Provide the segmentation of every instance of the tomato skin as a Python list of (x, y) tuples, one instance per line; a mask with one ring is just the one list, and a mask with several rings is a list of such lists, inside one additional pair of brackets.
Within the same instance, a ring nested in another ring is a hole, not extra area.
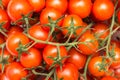
[[(94, 36), (93, 33), (91, 33), (91, 31), (87, 31), (80, 37), (79, 42), (84, 42), (85, 44), (78, 44), (78, 49), (82, 52), (82, 54), (85, 54), (85, 55), (90, 55), (95, 53), (98, 48), (99, 45), (98, 45), (98, 42)], [(92, 42), (91, 41), (92, 41)], [(87, 44), (87, 45), (86, 45)]]
[[(111, 18), (114, 12), (114, 6), (111, 0), (95, 0), (94, 4), (93, 2), (93, 7), (92, 11), (94, 16), (95, 16), (95, 18), (102, 21), (107, 20)], [(109, 12), (109, 13), (108, 14), (108, 12)]]
[[(77, 36), (78, 35), (82, 32), (82, 31), (84, 28), (85, 27), (83, 22), (81, 18), (77, 15), (71, 14), (72, 15), (67, 15), (63, 20), (62, 26), (63, 28), (67, 28), (68, 29), (63, 29), (62, 33), (65, 35), (67, 35), (69, 31), (70, 30), (68, 30), (71, 24), (71, 19), (73, 18), (74, 27), (76, 27), (83, 26), (79, 28), (75, 31)], [(74, 33), (72, 36), (73, 37), (75, 37)]]
[(0, 44), (4, 43), (5, 41), (4, 37), (0, 32)]
[(8, 15), (6, 11), (0, 8), (0, 23), (6, 22), (5, 23), (2, 27), (6, 29), (8, 29), (10, 25), (10, 20)]
[[(20, 61), (23, 66), (27, 68), (30, 68), (39, 66), (41, 64), (42, 60), (41, 52), (37, 49), (32, 47), (32, 49), (31, 47), (28, 51), (28, 53), (23, 53), (21, 57), (20, 56)], [(28, 64), (28, 62), (29, 62), (29, 63)]]
[(117, 13), (117, 16), (119, 24), (120, 24), (120, 9)]
[(69, 0), (69, 6), (68, 7), (70, 14), (74, 14), (78, 15), (82, 18), (85, 18), (89, 16), (91, 12), (92, 7), (92, 3), (91, 0)]
[[(54, 61), (51, 59), (47, 57), (51, 57), (56, 58), (57, 56), (57, 49), (58, 51), (57, 46), (52, 45), (48, 45), (44, 48), (43, 53), (43, 58), (45, 62), (49, 65), (52, 65)], [(67, 56), (68, 53), (67, 52), (66, 48), (64, 46), (60, 46), (60, 54), (62, 59), (63, 57)], [(62, 63), (64, 63), (66, 59), (64, 59), (63, 58)]]
[(28, 1), (33, 8), (35, 12), (39, 12), (40, 11), (44, 8), (45, 4), (45, 0), (28, 0)]
[(102, 80), (118, 80), (118, 79), (111, 76), (106, 76), (101, 79)]
[(30, 5), (27, 0), (16, 0), (18, 1), (14, 0), (10, 0), (9, 4), (8, 2), (7, 11), (10, 18), (13, 22), (20, 19), (22, 16), (20, 15), (25, 15), (31, 12), (32, 12), (33, 9)]
[(76, 67), (77, 66), (72, 65), (74, 64), (69, 63), (65, 63), (62, 67), (62, 71), (59, 66), (56, 70), (56, 73), (59, 80), (62, 78), (64, 79), (62, 80), (78, 80), (79, 75), (78, 70)]
[(84, 66), (86, 62), (87, 57), (79, 52), (74, 48), (73, 48), (69, 50), (68, 55), (71, 57), (67, 58), (67, 59), (66, 63), (67, 62), (74, 64), (75, 64), (75, 66), (79, 69), (83, 69)]
[[(24, 34), (20, 32), (16, 32), (16, 33), (9, 36), (6, 41), (6, 47), (8, 51), (9, 51), (11, 55), (16, 56), (18, 56), (18, 53), (16, 49), (18, 48), (20, 41), (22, 45), (25, 45), (29, 43), (29, 38)], [(17, 36), (16, 37), (16, 35), (17, 35)]]
[[(105, 71), (104, 70), (100, 70), (99, 72), (100, 67), (97, 65), (102, 63), (102, 57), (100, 56), (96, 57), (93, 57), (90, 61), (88, 65), (88, 69), (89, 71), (93, 76), (100, 77), (105, 75)], [(104, 63), (106, 64), (107, 63), (106, 59)], [(107, 66), (106, 67), (107, 69)]]
[(68, 3), (67, 0), (46, 0), (46, 7), (51, 7), (56, 9), (63, 13), (67, 10)]
[[(42, 11), (40, 15), (40, 16), (39, 20), (40, 18), (40, 23), (43, 24), (48, 24), (49, 23), (48, 18), (48, 16), (51, 17), (52, 20), (56, 20), (60, 18), (62, 15), (63, 14), (59, 11), (53, 8), (47, 7), (48, 8), (44, 8)], [(62, 23), (62, 21), (58, 22), (58, 23), (59, 27)], [(48, 28), (44, 28), (48, 31), (50, 30)]]
[[(47, 41), (46, 40), (48, 39), (49, 33), (50, 32), (48, 32), (42, 28), (43, 27), (39, 24), (35, 25), (33, 25), (30, 29), (29, 27), (28, 33), (33, 37), (39, 40)], [(37, 48), (43, 48), (47, 45), (46, 44), (38, 43), (34, 46)]]
[(3, 75), (2, 73), (1, 78), (0, 80), (10, 80), (4, 73)]
[(26, 77), (28, 73), (27, 70), (25, 70), (23, 66), (18, 62), (14, 62), (10, 64), (9, 65), (7, 68), (5, 73), (7, 77), (11, 80), (20, 80), (25, 77)]
[[(98, 34), (98, 37), (102, 40), (106, 38), (109, 34), (109, 29), (108, 25), (107, 25), (104, 23), (98, 23), (93, 26), (93, 31), (96, 35), (97, 36)], [(99, 35), (99, 34), (100, 34), (101, 35)]]
[(10, 0), (2, 0), (2, 3), (5, 8), (7, 8), (7, 6)]

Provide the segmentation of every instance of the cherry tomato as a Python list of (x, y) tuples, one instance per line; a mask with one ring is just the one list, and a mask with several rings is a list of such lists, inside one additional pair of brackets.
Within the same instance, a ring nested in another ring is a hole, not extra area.
[(72, 14), (76, 14), (80, 16), (81, 18), (85, 18), (89, 16), (91, 12), (92, 7), (92, 3), (91, 0), (69, 0), (69, 7), (68, 8), (70, 13)]
[(97, 17), (97, 19), (102, 21), (107, 20), (111, 18), (114, 12), (114, 6), (111, 0), (95, 0), (93, 4), (93, 10), (92, 8), (93, 14), (95, 17), (96, 19)]
[(106, 76), (101, 79), (102, 80), (119, 80), (117, 78), (110, 76)]
[(7, 77), (11, 80), (20, 80), (25, 77), (26, 77), (28, 73), (27, 70), (25, 70), (23, 66), (19, 63), (18, 62), (14, 62), (10, 64), (9, 65), (6, 70), (6, 73), (5, 73)]
[(98, 42), (94, 36), (92, 32), (91, 34), (91, 31), (87, 31), (80, 37), (79, 42), (84, 42), (79, 44), (78, 43), (78, 48), (83, 54), (88, 55), (94, 54), (98, 48), (99, 44), (98, 46)]
[[(20, 61), (23, 66), (27, 68), (30, 68), (39, 66), (41, 64), (42, 60), (41, 52), (37, 49), (32, 47), (32, 49), (31, 47), (28, 51), (28, 53), (23, 53), (20, 58)], [(28, 64), (28, 62), (29, 62), (29, 63)]]
[(63, 13), (67, 10), (68, 1), (66, 0), (46, 0), (46, 7), (51, 7), (56, 9)]
[(109, 29), (108, 25), (107, 25), (103, 23), (98, 23), (93, 26), (93, 31), (97, 37), (98, 37), (102, 40), (106, 38), (109, 34)]
[[(16, 32), (15, 34), (11, 34), (7, 39), (6, 43), (6, 47), (7, 49), (10, 53), (11, 54), (14, 56), (18, 56), (18, 53), (17, 48), (18, 48), (20, 43), (23, 45), (25, 45), (29, 43), (29, 41), (28, 37), (24, 34), (20, 32)], [(17, 36), (16, 37), (16, 35), (17, 35)]]
[(74, 65), (70, 63), (67, 63), (63, 65), (61, 70), (59, 66), (56, 70), (56, 72), (58, 79), (59, 80), (61, 79), (66, 80), (78, 80), (79, 74), (78, 75), (78, 70)]
[[(30, 35), (31, 36), (35, 38), (36, 39), (46, 41), (48, 39), (49, 33), (50, 32), (48, 32), (42, 28), (43, 27), (39, 24), (31, 26), (31, 28), (29, 28), (28, 32)], [(38, 43), (34, 46), (37, 48), (43, 48), (47, 45), (46, 44)]]
[[(88, 65), (88, 69), (89, 71), (93, 76), (100, 77), (105, 75), (105, 71), (107, 69), (107, 66), (105, 66), (105, 64), (107, 64), (107, 62), (106, 59), (104, 59), (101, 56), (98, 56), (98, 57), (94, 57), (90, 61)], [(101, 68), (100, 66), (102, 66)], [(104, 66), (103, 66), (104, 65)], [(104, 68), (103, 67), (104, 67)], [(102, 69), (103, 68), (103, 69)], [(105, 70), (104, 69), (105, 69)]]
[(2, 26), (2, 27), (6, 29), (8, 29), (10, 25), (10, 20), (8, 15), (6, 11), (0, 8), (0, 24), (3, 23), (5, 24)]
[(19, 20), (22, 16), (20, 15), (25, 15), (31, 12), (32, 12), (33, 8), (31, 6), (28, 2), (27, 0), (16, 0), (18, 1), (14, 0), (10, 0), (9, 4), (8, 2), (7, 11), (10, 18), (13, 22)]
[[(55, 59), (57, 59), (58, 55), (57, 57), (58, 51), (58, 50), (57, 46), (52, 45), (48, 45), (44, 48), (43, 53), (43, 58), (45, 62), (49, 65), (52, 65), (54, 63), (53, 59), (52, 59), (48, 57), (51, 57)], [(66, 57), (68, 53), (67, 52), (66, 48), (64, 46), (60, 46), (59, 49), (60, 50), (60, 54), (61, 58)], [(66, 59), (64, 59), (63, 58), (62, 63), (64, 63)]]
[(4, 37), (0, 32), (0, 44), (4, 43), (5, 41)]
[(11, 80), (4, 74), (2, 74), (0, 78), (0, 80)]
[(119, 24), (120, 24), (120, 9), (117, 13), (117, 16)]
[[(63, 31), (62, 31), (64, 35), (67, 35), (68, 34), (68, 32), (73, 32), (73, 33), (77, 33), (72, 35), (72, 37), (75, 37), (75, 35), (78, 36), (82, 31), (84, 29), (85, 26), (84, 25), (83, 21), (82, 20), (79, 16), (76, 15), (68, 15), (63, 19), (62, 27), (66, 29), (63, 29)], [(72, 23), (72, 18), (73, 18), (73, 24), (74, 24), (74, 26), (70, 27), (71, 23)], [(73, 30), (73, 28), (77, 28), (77, 29), (74, 30), (74, 31), (72, 31)], [(70, 30), (72, 30), (70, 31)], [(80, 26), (81, 26), (81, 27)], [(78, 28), (77, 27), (78, 27)], [(69, 33), (70, 34), (70, 33)]]
[[(49, 17), (51, 17), (52, 20), (56, 20), (60, 18), (62, 15), (63, 14), (59, 11), (53, 8), (48, 8), (50, 7), (43, 9), (40, 15), (40, 23), (43, 24), (48, 24), (49, 23), (48, 18)], [(62, 23), (62, 21), (61, 21), (58, 23), (59, 27)], [(49, 28), (44, 28), (48, 31), (49, 31)]]
[(74, 48), (73, 48), (71, 49), (70, 49), (68, 53), (70, 57), (68, 59), (67, 57), (67, 62), (69, 62), (75, 64), (75, 66), (79, 69), (83, 69), (84, 66), (86, 62), (87, 57), (79, 52)]
[(45, 0), (28, 0), (28, 1), (33, 8), (34, 8), (35, 12), (39, 12), (40, 11), (44, 8), (45, 4)]

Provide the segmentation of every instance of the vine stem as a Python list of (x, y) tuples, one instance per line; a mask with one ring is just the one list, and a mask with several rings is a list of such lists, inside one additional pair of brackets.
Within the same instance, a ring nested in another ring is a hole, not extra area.
[(8, 36), (4, 31), (0, 29), (0, 31), (5, 37), (9, 37)]

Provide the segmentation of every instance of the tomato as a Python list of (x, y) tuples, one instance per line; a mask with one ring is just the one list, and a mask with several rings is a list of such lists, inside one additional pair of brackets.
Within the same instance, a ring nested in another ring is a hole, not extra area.
[(10, 0), (2, 0), (2, 4), (6, 9), (7, 7), (7, 6)]
[(45, 4), (45, 0), (28, 0), (28, 1), (32, 7), (33, 7), (35, 12), (39, 12), (40, 11), (44, 8)]
[[(63, 14), (59, 11), (53, 8), (48, 8), (50, 7), (43, 9), (40, 15), (40, 22), (42, 25), (47, 24), (49, 23), (48, 18), (49, 17), (51, 17), (52, 20), (56, 20), (60, 18), (62, 15)], [(59, 27), (62, 23), (62, 21), (61, 21), (58, 23)], [(50, 30), (48, 28), (44, 28), (48, 31)]]
[(97, 37), (101, 39), (102, 40), (104, 40), (109, 34), (109, 29), (108, 25), (107, 25), (103, 23), (98, 23), (93, 26), (93, 31)]
[(120, 9), (117, 13), (117, 18), (120, 25)]
[(56, 70), (56, 72), (58, 79), (59, 80), (62, 78), (64, 79), (62, 80), (78, 80), (79, 75), (78, 70), (74, 65), (70, 63), (67, 63), (63, 65), (61, 70), (59, 66)]
[[(23, 53), (20, 58), (20, 61), (23, 66), (27, 68), (30, 68), (39, 66), (41, 64), (42, 60), (41, 52), (37, 49), (32, 47), (32, 49), (31, 47), (28, 51), (28, 53)], [(29, 63), (28, 64), (28, 62), (29, 62)]]
[(67, 62), (69, 62), (75, 64), (75, 66), (79, 69), (83, 69), (84, 66), (86, 62), (87, 57), (79, 52), (74, 48), (73, 48), (69, 50), (68, 55), (71, 57), (67, 58)]
[(56, 9), (63, 13), (67, 10), (68, 2), (67, 0), (46, 0), (46, 7), (51, 7)]
[(110, 76), (106, 76), (101, 79), (102, 80), (119, 80), (117, 78)]
[(4, 37), (0, 32), (0, 44), (4, 43), (5, 41)]
[(6, 11), (0, 8), (0, 24), (3, 23), (5, 23), (2, 27), (6, 29), (8, 29), (10, 25), (10, 20), (8, 15)]
[[(49, 65), (52, 65), (54, 63), (53, 59), (52, 59), (48, 57), (51, 57), (55, 59), (57, 59), (58, 55), (57, 57), (58, 51), (57, 46), (52, 45), (48, 45), (44, 48), (43, 53), (43, 58), (45, 62)], [(64, 46), (60, 46), (59, 48), (60, 50), (60, 54), (61, 58), (68, 56), (67, 55), (67, 51), (65, 47)], [(63, 58), (62, 63), (64, 63), (66, 59), (64, 59)]]
[(20, 15), (25, 15), (31, 12), (32, 12), (33, 9), (30, 5), (27, 0), (16, 0), (18, 1), (14, 0), (10, 0), (9, 4), (8, 2), (7, 11), (10, 18), (13, 22), (19, 20), (21, 18), (23, 17)]
[(72, 14), (76, 14), (80, 16), (81, 18), (85, 18), (89, 16), (91, 12), (92, 7), (92, 3), (91, 0), (69, 0), (69, 7), (68, 8), (70, 13)]
[[(36, 39), (46, 41), (48, 39), (49, 33), (50, 32), (48, 32), (42, 28), (43, 27), (39, 24), (31, 26), (31, 28), (29, 28), (28, 32), (30, 36), (34, 37)], [(37, 48), (43, 48), (47, 45), (46, 44), (38, 43), (34, 46)]]
[[(114, 6), (111, 0), (95, 0), (93, 4), (93, 9), (92, 10), (93, 14), (95, 17), (97, 19), (102, 21), (107, 20), (111, 18), (114, 12)], [(108, 12), (109, 12), (109, 13), (108, 14)]]
[[(13, 58), (6, 48), (2, 51), (5, 51), (3, 53), (3, 64), (4, 62), (5, 64), (4, 66), (5, 68), (9, 65), (7, 64), (6, 63), (11, 63), (13, 60)], [(2, 49), (0, 47), (0, 58), (1, 60), (2, 50)], [(2, 69), (2, 63), (0, 63), (0, 72)]]
[(7, 77), (11, 80), (20, 80), (25, 77), (26, 77), (28, 73), (27, 70), (25, 70), (23, 66), (18, 62), (14, 62), (10, 64), (9, 65), (6, 70), (6, 73), (5, 73)]
[[(18, 56), (18, 53), (16, 49), (19, 47), (19, 43), (22, 43), (20, 44), (25, 45), (29, 43), (29, 41), (28, 37), (24, 34), (20, 32), (16, 32), (16, 33), (9, 36), (6, 41), (6, 47), (8, 51), (9, 51), (11, 55), (16, 56)], [(17, 35), (17, 36), (16, 37), (16, 35)]]
[(116, 46), (115, 47), (109, 46), (111, 47), (110, 52), (111, 52), (110, 55), (111, 58), (110, 59), (112, 62), (111, 67), (113, 68), (119, 65), (120, 63), (120, 47)]
[(3, 73), (0, 80), (11, 80), (4, 74)]
[(87, 31), (80, 37), (79, 42), (84, 42), (79, 44), (78, 45), (78, 49), (83, 53), (81, 54), (89, 55), (94, 54), (98, 48), (99, 44), (98, 46), (98, 42), (91, 31)]
[[(98, 57), (94, 57), (90, 60), (88, 65), (88, 71), (94, 76), (96, 76), (96, 77), (100, 77), (105, 75), (105, 71), (107, 69), (107, 66), (105, 66), (107, 64), (107, 60), (102, 58), (101, 56), (98, 56)], [(102, 70), (100, 66), (102, 66), (103, 68)], [(103, 66), (104, 66), (104, 67)], [(101, 70), (100, 69), (101, 69)], [(105, 70), (104, 70), (105, 69)]]
[(120, 78), (120, 64), (118, 68), (114, 68), (114, 73), (116, 77)]
[[(76, 15), (68, 15), (63, 19), (62, 27), (63, 27), (62, 33), (63, 32), (64, 35), (67, 35), (68, 34), (68, 32), (73, 32), (74, 34), (72, 35), (72, 37), (78, 36), (82, 31), (84, 29), (85, 26), (84, 26), (84, 23), (80, 17)], [(71, 22), (72, 22), (71, 20), (72, 20), (73, 17), (73, 23), (74, 23), (74, 26), (70, 27), (71, 26)], [(75, 30), (73, 31), (73, 27)], [(65, 28), (65, 29), (64, 29)], [(70, 33), (69, 34), (70, 34)]]

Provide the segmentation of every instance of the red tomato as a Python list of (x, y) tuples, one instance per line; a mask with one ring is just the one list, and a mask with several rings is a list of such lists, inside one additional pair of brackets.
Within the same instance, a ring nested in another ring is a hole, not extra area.
[(11, 80), (4, 74), (2, 74), (0, 80)]
[(109, 34), (109, 29), (108, 25), (107, 25), (103, 23), (98, 23), (93, 26), (93, 31), (97, 37), (98, 37), (102, 40), (106, 38)]
[(39, 12), (40, 11), (44, 8), (45, 4), (45, 0), (28, 0), (28, 1), (33, 8), (34, 8), (35, 12)]
[(68, 8), (70, 13), (72, 14), (76, 14), (80, 16), (81, 18), (85, 18), (89, 16), (91, 12), (92, 7), (92, 3), (91, 0), (69, 0), (69, 7)]
[[(11, 34), (7, 39), (6, 44), (7, 49), (10, 53), (11, 54), (14, 56), (18, 56), (18, 53), (16, 49), (19, 47), (19, 43), (22, 43), (20, 44), (25, 45), (29, 43), (29, 40), (27, 36), (20, 32), (16, 32), (15, 34)], [(16, 37), (16, 35), (17, 35), (17, 36)]]
[(103, 20), (101, 21), (106, 20), (107, 20), (111, 18), (114, 12), (114, 6), (111, 0), (95, 0), (94, 2), (92, 12), (93, 10), (93, 14), (95, 17), (96, 18), (99, 20)]
[(4, 37), (0, 32), (0, 44), (4, 43), (5, 41)]
[[(109, 66), (105, 66), (106, 63), (107, 65), (107, 60), (105, 59), (104, 61), (103, 58), (100, 56), (96, 57), (93, 57), (90, 61), (88, 65), (88, 69), (90, 73), (94, 76), (98, 77), (103, 76), (105, 75), (105, 71), (108, 67)], [(99, 66), (103, 66), (104, 65), (105, 70), (104, 69), (100, 70), (102, 68)]]
[(69, 62), (75, 64), (75, 66), (79, 69), (83, 69), (84, 66), (86, 62), (87, 57), (79, 52), (74, 48), (73, 48), (71, 49), (70, 49), (68, 53), (70, 57), (68, 59), (67, 57), (67, 62)]
[[(57, 54), (58, 50), (57, 47), (58, 46), (48, 45), (44, 48), (43, 53), (43, 58), (45, 62), (49, 65), (52, 65), (54, 63), (53, 59), (52, 59), (48, 57), (53, 57), (55, 59), (57, 58)], [(60, 54), (61, 58), (68, 56), (67, 55), (67, 51), (65, 47), (64, 46), (60, 46), (59, 48), (60, 50)], [(63, 58), (62, 63), (64, 63), (66, 59), (64, 59)]]
[(27, 68), (30, 68), (39, 66), (41, 64), (42, 60), (41, 52), (37, 49), (35, 48), (30, 48), (28, 51), (28, 53), (23, 53), (20, 58), (20, 61), (23, 66)]
[(10, 0), (2, 0), (2, 3), (5, 8), (7, 8), (7, 6)]
[(14, 62), (10, 64), (9, 65), (6, 70), (6, 73), (5, 73), (7, 77), (11, 80), (20, 80), (28, 75), (27, 69), (26, 71), (23, 66), (19, 63), (18, 62)]
[(56, 9), (63, 13), (67, 10), (68, 1), (66, 0), (46, 0), (46, 7), (51, 7)]
[(110, 76), (106, 76), (101, 79), (102, 80), (119, 80), (117, 78)]
[(5, 23), (2, 27), (6, 29), (8, 29), (10, 25), (10, 20), (8, 15), (6, 11), (0, 8), (0, 23), (4, 23), (3, 22)]
[[(49, 23), (48, 18), (48, 16), (51, 17), (52, 20), (56, 20), (60, 18), (62, 15), (63, 14), (59, 11), (53, 8), (48, 8), (50, 7), (43, 9), (40, 15), (40, 23), (43, 24), (48, 24)], [(58, 23), (59, 27), (62, 23), (62, 21), (61, 21)], [(48, 28), (44, 28), (48, 31), (50, 30)]]
[(117, 13), (117, 16), (119, 24), (120, 24), (120, 9)]
[(99, 44), (98, 46), (98, 42), (94, 36), (93, 33), (89, 32), (91, 31), (87, 31), (80, 37), (79, 42), (84, 42), (79, 44), (78, 43), (78, 47), (81, 52), (86, 55), (90, 55), (95, 53), (98, 48)]
[[(47, 41), (46, 40), (48, 39), (49, 33), (50, 32), (48, 32), (42, 28), (43, 27), (39, 24), (31, 26), (31, 28), (29, 28), (28, 32), (30, 35), (31, 36), (39, 40)], [(46, 44), (38, 43), (34, 46), (37, 48), (43, 48), (47, 45)]]
[[(66, 34), (67, 36), (68, 32), (74, 32), (72, 30), (74, 29), (70, 27), (72, 21), (71, 20), (73, 17), (74, 28), (78, 28), (77, 27), (79, 28), (74, 31), (76, 34), (75, 35), (73, 33), (72, 37), (76, 37), (74, 36), (76, 35), (77, 36), (81, 33), (84, 28), (85, 27), (83, 22), (81, 18), (79, 16), (75, 15), (67, 15), (63, 20), (62, 27), (66, 29), (63, 29), (62, 31), (65, 36)], [(80, 28), (80, 26), (81, 26), (81, 27)], [(70, 30), (72, 31), (69, 31)]]
[(78, 80), (79, 75), (78, 70), (74, 65), (70, 63), (67, 63), (62, 66), (62, 71), (59, 66), (56, 70), (56, 72), (58, 79), (59, 80), (62, 78), (64, 79), (62, 80)]
[(20, 19), (22, 16), (20, 15), (25, 15), (31, 12), (32, 12), (33, 9), (30, 5), (27, 0), (16, 0), (18, 1), (14, 0), (10, 0), (9, 4), (8, 2), (7, 11), (10, 18), (13, 22)]

